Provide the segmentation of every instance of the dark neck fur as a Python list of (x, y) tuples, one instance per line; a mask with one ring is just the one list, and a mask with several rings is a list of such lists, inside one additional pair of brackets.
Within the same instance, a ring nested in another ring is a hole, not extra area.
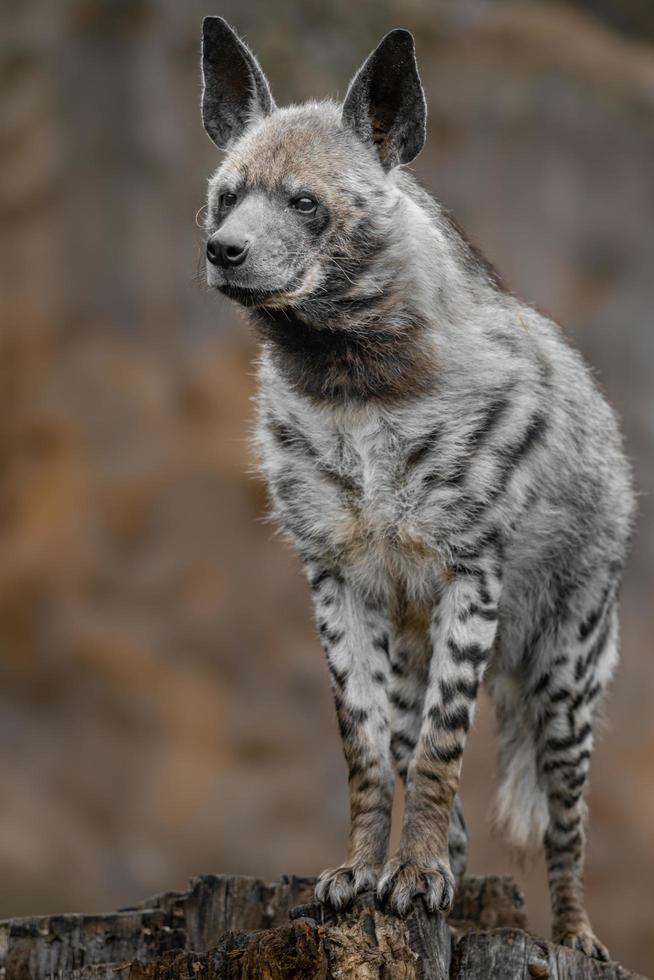
[(292, 310), (262, 309), (254, 311), (253, 320), (258, 333), (269, 347), (276, 365), (284, 377), (300, 394), (320, 402), (341, 402), (394, 401), (423, 393), (433, 387), (435, 373), (433, 359), (422, 340), (426, 325), (418, 318), (401, 326), (368, 326), (365, 333), (353, 330), (318, 327), (304, 321)]

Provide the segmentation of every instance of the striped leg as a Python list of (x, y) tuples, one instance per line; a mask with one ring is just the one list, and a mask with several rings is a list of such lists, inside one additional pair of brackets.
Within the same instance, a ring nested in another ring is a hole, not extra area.
[(477, 690), (494, 643), (500, 585), (493, 563), (478, 559), (473, 567), (458, 566), (453, 579), (447, 584), (431, 624), (432, 654), (419, 739), (407, 775), (405, 816), (399, 851), (385, 867), (377, 890), (397, 912), (406, 913), (417, 895), (424, 895), (428, 907), (449, 910), (454, 895), (454, 881), (448, 853), (448, 839), (454, 802), (458, 787), (465, 738), (471, 722)]
[[(431, 642), (429, 634), (429, 614), (421, 617), (419, 609), (407, 609), (398, 618), (391, 641), (390, 655), (391, 749), (396, 769), (402, 780), (406, 784), (408, 770), (416, 749), (420, 734), (425, 698), (428, 682)], [(456, 879), (460, 880), (466, 869), (468, 836), (458, 795), (454, 802), (449, 826), (448, 843), (451, 868)]]
[(390, 679), (389, 694), (391, 706), (391, 750), (396, 769), (402, 780), (406, 782), (407, 772), (415, 751), (419, 738), (428, 679), (431, 645), (429, 635), (430, 610), (404, 609), (396, 618), (390, 646)]
[(611, 611), (596, 636), (578, 650), (542, 688), (541, 731), (537, 749), (539, 768), (548, 797), (549, 823), (545, 838), (545, 850), (552, 907), (553, 937), (557, 942), (583, 951), (588, 955), (604, 960), (608, 959), (607, 951), (594, 935), (585, 907), (583, 883), (586, 808), (583, 798), (592, 750), (592, 721), (596, 706), (610, 675), (617, 653), (617, 616)]
[(349, 777), (350, 813), (350, 833), (346, 863), (336, 868), (322, 872), (316, 888), (316, 898), (340, 909), (359, 892), (376, 887), (379, 873), (387, 856), (394, 780), (391, 761), (388, 686), (390, 670), (389, 659), (389, 626), (385, 614), (372, 608), (350, 589), (340, 575), (326, 569), (313, 567), (310, 571), (318, 627), (327, 658)]
[(448, 834), (448, 851), (451, 870), (457, 883), (460, 882), (465, 873), (467, 865), (468, 843), (468, 833), (462, 810), (460, 798), (457, 793), (455, 797), (450, 818)]

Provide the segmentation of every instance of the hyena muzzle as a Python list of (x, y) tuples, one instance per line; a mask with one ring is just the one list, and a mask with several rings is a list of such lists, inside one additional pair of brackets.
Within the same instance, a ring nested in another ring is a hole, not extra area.
[[(276, 517), (296, 548), (307, 572), (330, 674), (349, 775), (351, 826), (346, 862), (320, 876), (316, 895), (338, 907), (369, 888), (402, 914), (421, 895), (429, 908), (448, 910), (465, 863), (466, 835), (457, 793), (463, 752), (479, 686), (483, 681), (497, 709), (502, 776), (496, 817), (519, 850), (545, 845), (556, 940), (605, 959), (606, 951), (593, 934), (583, 901), (584, 796), (593, 739), (593, 721), (618, 657), (617, 598), (633, 515), (633, 493), (616, 420), (585, 367), (555, 325), (513, 296), (440, 206), (401, 168), (417, 156), (425, 139), (426, 108), (410, 33), (397, 29), (386, 36), (356, 74), (341, 105), (327, 100), (278, 109), (257, 60), (220, 17), (204, 21), (202, 110), (205, 130), (226, 156), (210, 180), (206, 224), (207, 282), (248, 308), (260, 342), (257, 442)], [(405, 783), (405, 810), (399, 851), (389, 859), (388, 845), (395, 772)]]

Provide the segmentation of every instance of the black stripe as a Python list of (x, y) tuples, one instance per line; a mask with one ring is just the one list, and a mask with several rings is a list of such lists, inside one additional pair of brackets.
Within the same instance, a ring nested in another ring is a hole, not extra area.
[(577, 710), (583, 705), (584, 699), (584, 689), (575, 696), (568, 709), (568, 717), (574, 720), (574, 718)]
[(468, 706), (461, 705), (448, 711), (444, 710), (437, 706), (433, 706), (429, 712), (429, 717), (435, 727), (448, 731), (452, 731), (462, 729), (467, 732), (470, 726), (470, 712)]
[(512, 446), (507, 446), (498, 452), (499, 466), (499, 480), (494, 492), (494, 498), (505, 490), (514, 471), (521, 462), (535, 447), (543, 438), (548, 428), (548, 420), (542, 412), (535, 412), (532, 417), (520, 440)]
[(417, 706), (415, 702), (405, 699), (397, 691), (392, 691), (390, 694), (390, 700), (392, 704), (400, 710), (406, 712), (414, 711)]
[(581, 832), (578, 828), (575, 833), (568, 839), (564, 841), (550, 837), (548, 841), (548, 850), (551, 855), (571, 852), (583, 843), (583, 837)]
[(490, 434), (497, 425), (503, 415), (510, 406), (510, 400), (504, 395), (493, 400), (486, 412), (481, 423), (468, 439), (468, 447), (473, 450), (477, 449)]
[(417, 775), (442, 785), (443, 781), (441, 773), (436, 769), (429, 768), (423, 765), (416, 767), (415, 771)]
[(582, 788), (586, 782), (587, 776), (587, 772), (583, 772), (575, 776), (565, 776), (564, 781), (566, 786), (569, 791), (573, 792)]
[(461, 612), (458, 617), (460, 622), (465, 622), (469, 619), (474, 616), (481, 618), (489, 622), (494, 622), (498, 620), (498, 609), (494, 605), (486, 609), (474, 603)]
[(337, 706), (339, 714), (344, 716), (344, 721), (352, 726), (357, 726), (365, 722), (368, 717), (368, 713), (366, 709), (360, 708), (351, 708), (344, 704), (342, 700), (335, 694), (335, 702), (338, 697)]
[(273, 417), (269, 417), (266, 421), (269, 428), (275, 439), (281, 447), (296, 451), (312, 459), (317, 457), (317, 452), (315, 448), (303, 433), (289, 423), (285, 422)]
[(548, 687), (551, 680), (551, 676), (549, 672), (545, 672), (539, 679), (534, 687), (532, 692), (532, 696), (538, 695), (544, 692), (547, 687)]
[(555, 906), (557, 916), (567, 916), (573, 914), (579, 915), (580, 910), (579, 905), (571, 901), (566, 901), (562, 902), (556, 901)]
[(319, 625), (319, 632), (321, 636), (326, 642), (332, 646), (337, 644), (344, 638), (344, 632), (337, 630), (330, 630), (328, 624), (322, 621)]
[(317, 591), (324, 582), (328, 580), (331, 576), (330, 572), (326, 570), (322, 570), (313, 577), (310, 582), (310, 586), (313, 591)]
[(602, 686), (598, 681), (589, 687), (588, 683), (584, 691), (584, 700), (586, 704), (591, 704), (602, 690)]
[(461, 678), (453, 682), (448, 682), (441, 680), (439, 685), (441, 697), (444, 706), (448, 705), (458, 696), (462, 696), (473, 701), (476, 697), (478, 688), (478, 681)]
[(585, 761), (589, 761), (592, 753), (588, 750), (583, 750), (572, 759), (565, 758), (546, 762), (542, 767), (543, 774), (558, 770), (567, 769), (576, 769), (579, 765)]
[(466, 547), (458, 549), (455, 554), (455, 560), (465, 562), (474, 562), (485, 556), (491, 547), (500, 561), (504, 555), (504, 537), (501, 531), (495, 526), (492, 526)]
[(415, 751), (416, 744), (416, 740), (405, 734), (398, 732), (394, 732), (391, 737), (391, 744), (399, 745), (411, 752)]
[(406, 459), (405, 464), (407, 468), (415, 468), (435, 446), (442, 433), (442, 426), (437, 426), (413, 445)]
[(449, 748), (430, 744), (428, 749), (428, 753), (431, 759), (440, 763), (448, 764), (462, 757), (464, 749), (461, 744), (457, 744)]
[(389, 656), (389, 638), (386, 634), (385, 636), (374, 638), (373, 641), (373, 647)]
[(480, 583), (479, 592), (479, 598), (481, 602), (485, 605), (491, 605), (493, 601), (493, 598), (485, 583), (486, 580), (484, 580)]
[(321, 474), (325, 477), (335, 486), (347, 495), (361, 496), (361, 489), (355, 481), (334, 470), (323, 463), (318, 467)]
[(323, 569), (311, 578), (310, 582), (310, 586), (313, 591), (317, 591), (324, 582), (328, 580), (333, 580), (336, 584), (341, 585), (343, 584), (343, 578), (339, 573), (334, 570)]
[(597, 662), (606, 645), (612, 625), (612, 621), (610, 617), (604, 625), (599, 635), (586, 655), (580, 655), (577, 660), (575, 667), (575, 680), (580, 681), (584, 678), (589, 668)]
[(577, 747), (592, 733), (592, 727), (590, 723), (585, 723), (578, 732), (563, 738), (549, 738), (545, 745), (546, 751), (562, 751)]
[(564, 809), (569, 810), (574, 809), (577, 805), (581, 797), (581, 792), (568, 794), (557, 791), (555, 791), (548, 794), (550, 800), (559, 803)]
[(448, 647), (456, 664), (466, 663), (470, 663), (476, 666), (485, 662), (490, 652), (488, 648), (483, 648), (479, 643), (473, 643), (463, 646), (459, 646), (452, 638), (448, 638)]
[(492, 401), (489, 407), (484, 414), (478, 427), (467, 435), (465, 456), (456, 462), (452, 472), (445, 481), (449, 485), (458, 485), (463, 482), (474, 460), (472, 455), (483, 443), (497, 425), (510, 404), (509, 400), (504, 395)]
[(587, 639), (597, 626), (604, 615), (609, 597), (612, 602), (612, 583), (609, 583), (604, 590), (599, 604), (586, 618), (579, 626), (578, 633), (578, 637), (580, 641)]
[[(358, 794), (362, 794), (366, 793), (371, 789), (375, 788), (379, 790), (381, 788), (378, 782), (376, 783), (369, 779), (364, 778), (361, 782), (357, 782), (356, 786), (352, 786), (353, 793)], [(358, 809), (357, 807), (357, 816), (363, 815), (369, 811)]]
[(349, 670), (340, 670), (333, 665), (329, 660), (328, 665), (331, 675), (339, 689), (343, 690), (347, 682), (349, 675)]
[(566, 834), (577, 828), (579, 826), (581, 818), (579, 815), (576, 815), (567, 822), (557, 819), (553, 822), (552, 827), (561, 833)]
[(486, 570), (478, 565), (467, 562), (454, 561), (450, 566), (450, 571), (456, 576), (460, 576), (478, 579), (478, 597), (480, 602), (487, 606), (493, 604), (493, 598), (489, 590)]

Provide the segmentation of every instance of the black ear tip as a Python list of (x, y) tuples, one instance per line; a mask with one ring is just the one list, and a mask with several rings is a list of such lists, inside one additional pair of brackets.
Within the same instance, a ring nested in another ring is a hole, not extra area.
[(391, 31), (383, 38), (381, 44), (391, 46), (395, 48), (413, 52), (415, 49), (415, 42), (413, 34), (405, 29), (399, 28)]
[(220, 16), (204, 16), (202, 23), (202, 33), (205, 38), (211, 40), (223, 36), (236, 34), (224, 18)]

